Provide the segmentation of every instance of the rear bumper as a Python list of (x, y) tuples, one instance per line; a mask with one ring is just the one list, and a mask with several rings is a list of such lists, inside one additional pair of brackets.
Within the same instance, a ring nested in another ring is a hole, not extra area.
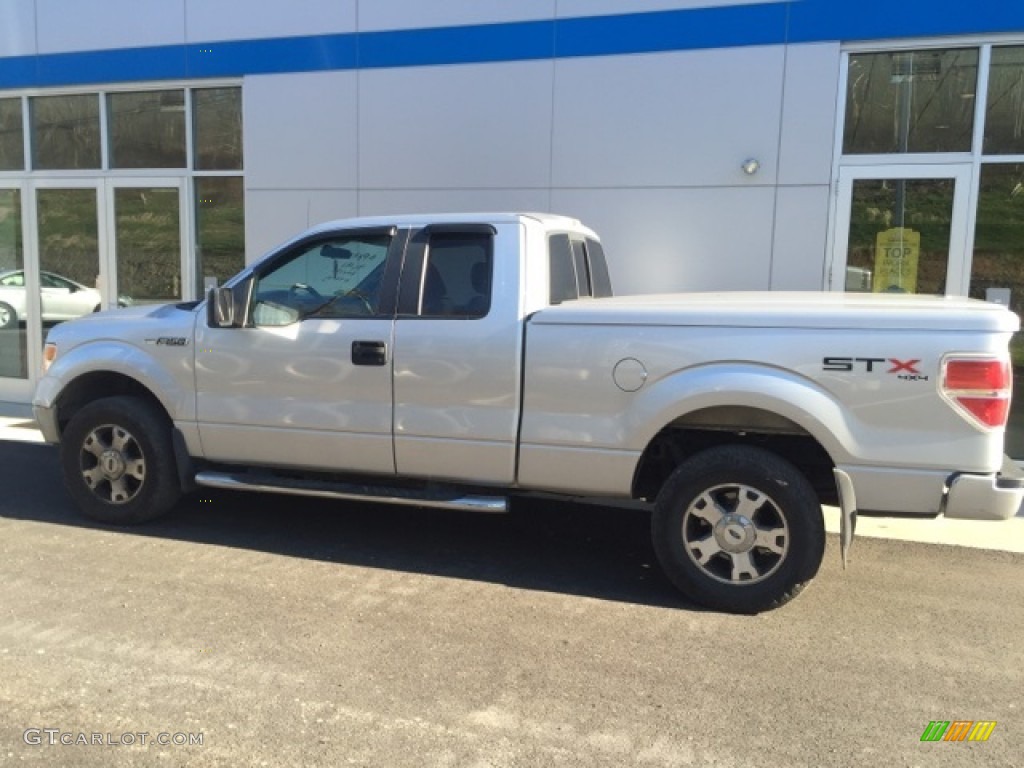
[(979, 520), (1005, 520), (1014, 517), (1018, 512), (1024, 499), (1024, 472), (1007, 456), (999, 473), (990, 474), (957, 474), (950, 477), (943, 512), (947, 518)]

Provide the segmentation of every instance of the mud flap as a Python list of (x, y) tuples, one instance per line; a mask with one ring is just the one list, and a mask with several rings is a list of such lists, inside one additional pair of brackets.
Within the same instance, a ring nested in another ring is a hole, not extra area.
[(848, 474), (842, 470), (835, 468), (834, 475), (836, 480), (841, 517), (840, 522), (840, 534), (841, 554), (844, 571), (848, 562), (848, 555), (851, 548), (856, 526), (856, 500), (852, 481)]

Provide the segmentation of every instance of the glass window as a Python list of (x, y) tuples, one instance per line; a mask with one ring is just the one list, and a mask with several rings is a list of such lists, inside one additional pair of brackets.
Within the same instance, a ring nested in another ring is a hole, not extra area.
[(550, 235), (549, 242), (549, 302), (554, 305), (565, 301), (578, 299), (579, 294), (577, 285), (572, 251), (568, 235), (564, 234)]
[(31, 137), (33, 150), (33, 169), (44, 170), (100, 169), (101, 164), (99, 105), (98, 96), (94, 94), (37, 97), (31, 98)]
[(880, 292), (945, 294), (955, 180), (949, 179), (864, 179), (853, 181), (847, 265), (846, 290), (858, 292)]
[(1024, 47), (997, 48), (992, 50), (985, 123), (984, 154), (1013, 154), (1024, 153)]
[(197, 177), (195, 181), (196, 201), (197, 263), (198, 295), (203, 295), (202, 289), (206, 278), (216, 278), (217, 283), (221, 284), (244, 267), (244, 204), (243, 181), (242, 177)]
[(24, 265), (22, 241), (22, 226), (19, 189), (0, 189), (0, 377), (25, 379), (28, 375), (26, 334), (21, 325), (24, 319), (26, 300), (23, 272)]
[(36, 193), (39, 243), (40, 299), (43, 325), (50, 325), (91, 313), (102, 304), (100, 292), (96, 288), (99, 269), (97, 190), (90, 188), (70, 188), (66, 189), (39, 189)]
[(193, 91), (193, 108), (195, 169), (200, 170), (242, 170), (242, 115), (241, 90), (238, 86), (221, 88), (199, 89)]
[(185, 106), (183, 89), (158, 91), (109, 94), (107, 98), (110, 163), (110, 168), (184, 168), (186, 164)]
[(24, 148), (22, 112), (22, 102), (20, 98), (0, 99), (0, 171), (24, 170)]
[(341, 235), (302, 246), (257, 280), (252, 321), (259, 326), (282, 326), (308, 317), (329, 318), (377, 315), (391, 235)]
[(991, 293), (991, 289), (1009, 289), (1007, 303), (1017, 313), (1024, 313), (1024, 164), (984, 164), (981, 170), (979, 195), (971, 276), (970, 295), (976, 298), (1000, 298), (1006, 294)]
[[(971, 297), (996, 301), (1007, 305), (1018, 314), (1024, 313), (1024, 164), (985, 164), (981, 169), (970, 291)], [(1005, 441), (1007, 454), (1015, 458), (1024, 457), (1024, 397), (1013, 398)], [(1014, 376), (1014, 393), (1024, 392), (1024, 334), (1016, 333), (1010, 346)]]
[(181, 251), (179, 193), (177, 188), (123, 188), (115, 189), (114, 208), (117, 283), (120, 303), (137, 302), (171, 302), (181, 299)]
[(466, 233), (438, 233), (431, 236), (424, 266), (419, 314), (423, 316), (446, 317), (483, 317), (490, 308), (492, 264), (491, 251), (492, 237), (488, 234)]
[(586, 242), (589, 263), (593, 284), (593, 297), (608, 297), (612, 295), (612, 288), (605, 255), (600, 242), (588, 238)]
[(962, 49), (851, 54), (849, 60), (843, 152), (851, 154), (864, 153), (967, 152), (971, 149), (978, 66), (978, 49)]

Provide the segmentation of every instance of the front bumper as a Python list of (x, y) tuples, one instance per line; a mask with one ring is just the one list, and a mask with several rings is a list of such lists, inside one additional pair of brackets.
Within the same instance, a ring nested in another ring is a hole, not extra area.
[(1005, 520), (1014, 517), (1020, 510), (1024, 494), (1024, 472), (1007, 456), (999, 473), (991, 474), (957, 474), (950, 477), (943, 512), (947, 518), (978, 520)]

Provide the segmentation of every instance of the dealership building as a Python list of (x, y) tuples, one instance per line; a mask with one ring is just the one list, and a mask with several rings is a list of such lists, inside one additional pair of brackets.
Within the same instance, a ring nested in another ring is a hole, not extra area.
[(47, 327), (78, 312), (124, 303), (192, 299), (302, 228), (330, 219), (390, 213), (497, 210), (551, 211), (578, 217), (602, 235), (616, 293), (742, 289), (886, 291), (970, 295), (1024, 308), (1024, 4), (1016, 0), (945, 4), (867, 0), (516, 0), (5, 0), (0, 11), (0, 401), (25, 404), (31, 396)]

